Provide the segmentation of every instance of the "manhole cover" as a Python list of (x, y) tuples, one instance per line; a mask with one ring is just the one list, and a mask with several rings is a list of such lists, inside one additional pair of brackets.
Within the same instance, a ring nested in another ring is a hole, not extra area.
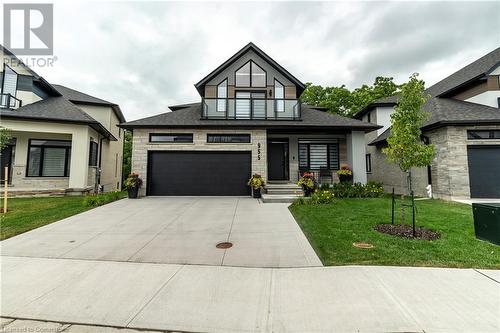
[(355, 242), (354, 244), (353, 242), (353, 246), (357, 248), (366, 249), (370, 249), (374, 247), (372, 244), (359, 242)]
[(216, 247), (220, 249), (225, 249), (230, 248), (234, 245), (230, 242), (221, 242), (216, 245)]

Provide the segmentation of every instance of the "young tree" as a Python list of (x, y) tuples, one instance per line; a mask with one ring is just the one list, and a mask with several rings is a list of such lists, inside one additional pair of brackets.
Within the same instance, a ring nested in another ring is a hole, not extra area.
[(131, 172), (132, 147), (132, 132), (128, 130), (125, 130), (124, 133), (123, 159), (122, 170), (122, 177), (124, 181), (127, 177), (128, 177)]
[(0, 127), (0, 151), (4, 149), (7, 145), (11, 139), (11, 137), (10, 130), (6, 128), (2, 127)]
[(435, 154), (435, 149), (433, 145), (425, 144), (421, 138), (421, 127), (431, 114), (422, 108), (428, 97), (424, 94), (425, 86), (424, 81), (418, 79), (418, 72), (410, 76), (409, 81), (401, 86), (398, 105), (395, 107), (395, 111), (391, 116), (391, 135), (387, 140), (389, 145), (382, 150), (387, 156), (388, 160), (398, 165), (401, 170), (407, 174), (407, 182), (409, 194), (413, 194), (411, 169), (414, 167), (422, 167), (430, 165)]

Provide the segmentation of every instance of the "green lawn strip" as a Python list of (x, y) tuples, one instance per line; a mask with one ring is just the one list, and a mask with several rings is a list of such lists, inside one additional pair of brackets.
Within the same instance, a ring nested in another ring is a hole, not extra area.
[[(31, 230), (57, 221), (88, 210), (94, 208), (84, 204), (84, 197), (81, 196), (69, 197), (22, 198), (12, 198), (7, 201), (9, 205), (7, 214), (0, 214), (0, 241)], [(1, 201), (3, 208), (3, 199)]]
[[(441, 238), (435, 241), (409, 240), (380, 233), (372, 229), (378, 223), (391, 223), (391, 198), (354, 199), (337, 199), (333, 204), (319, 205), (293, 205), (289, 208), (324, 265), (348, 265), (352, 264), (375, 265), (416, 266), (494, 268), (500, 268), (500, 247), (475, 238), (472, 217), (472, 211), (469, 205), (433, 200), (416, 201), (417, 213), (417, 226), (427, 228), (441, 233)], [(359, 249), (352, 246), (353, 242), (366, 242), (374, 245), (374, 249)], [(411, 223), (410, 211), (406, 210), (407, 223)], [(397, 209), (396, 214), (398, 222), (400, 213)]]

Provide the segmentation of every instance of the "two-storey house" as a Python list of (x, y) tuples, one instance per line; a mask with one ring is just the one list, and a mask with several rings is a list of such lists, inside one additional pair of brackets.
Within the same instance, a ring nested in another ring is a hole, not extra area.
[(108, 191), (121, 189), (121, 176), (123, 149), (123, 129), (116, 126), (125, 120), (118, 105), (63, 86), (51, 84), (24, 64), (6, 48), (0, 47), (0, 56), (3, 61), (0, 76), (0, 126), (9, 129), (12, 138), (8, 145), (1, 151), (1, 181), (5, 181), (4, 167), (8, 167), (8, 181), (10, 195), (51, 195), (80, 194), (99, 190)]
[[(422, 128), (424, 142), (433, 143), (436, 148), (436, 155), (431, 165), (427, 168), (416, 168), (412, 171), (414, 188), (417, 195), (424, 196), (431, 194), (435, 197), (445, 199), (500, 198), (500, 47), (426, 89), (426, 94), (430, 96), (424, 107), (431, 115)], [(407, 193), (406, 177), (396, 165), (387, 162), (382, 150), (387, 144), (387, 139), (390, 135), (391, 116), (398, 101), (397, 95), (376, 101), (355, 115), (356, 118), (381, 125), (380, 129), (366, 135), (367, 151), (366, 155), (368, 179), (382, 181), (387, 192), (394, 188), (397, 193)]]
[(253, 173), (259, 173), (267, 182), (295, 183), (301, 173), (307, 171), (315, 172), (317, 176), (331, 175), (336, 180), (335, 171), (344, 163), (352, 168), (355, 182), (366, 182), (365, 157), (365, 133), (377, 129), (377, 125), (329, 113), (323, 108), (302, 104), (299, 99), (305, 85), (255, 45), (250, 43), (194, 85), (202, 100), (191, 104), (170, 106), (171, 112), (121, 124), (121, 127), (133, 130), (132, 170), (140, 174), (145, 182), (142, 195), (250, 195), (250, 190), (246, 183)]

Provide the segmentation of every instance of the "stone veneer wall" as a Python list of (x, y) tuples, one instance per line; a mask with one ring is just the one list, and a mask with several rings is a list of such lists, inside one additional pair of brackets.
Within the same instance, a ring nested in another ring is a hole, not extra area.
[[(232, 130), (194, 129), (134, 129), (133, 134), (132, 165), (132, 172), (138, 173), (144, 182), (143, 186), (140, 191), (140, 195), (145, 195), (147, 183), (147, 167), (148, 151), (191, 150), (252, 151), (252, 173), (260, 173), (264, 179), (267, 179), (267, 158), (266, 154), (267, 140), (266, 129)], [(251, 142), (239, 144), (221, 144), (207, 143), (207, 133), (223, 133), (234, 134), (239, 133), (251, 135)], [(193, 133), (193, 143), (149, 143), (149, 133)]]
[(13, 169), (11, 174), (12, 180), (12, 186), (17, 189), (17, 188), (36, 189), (67, 189), (69, 186), (69, 177), (25, 177), (26, 169), (26, 165), (14, 165), (13, 163), (12, 169)]
[[(467, 140), (467, 130), (478, 129), (500, 129), (500, 126), (448, 126), (432, 130), (424, 133), (436, 147), (436, 155), (431, 165), (431, 173), (433, 197), (448, 200), (462, 198), (470, 198), (470, 192), (467, 145), (500, 145), (500, 140)], [(396, 165), (387, 162), (385, 156), (379, 147), (368, 146), (366, 151), (372, 155), (372, 173), (367, 175), (369, 180), (383, 181), (384, 189), (389, 192), (394, 188), (397, 194), (406, 192), (406, 176), (400, 171)], [(427, 173), (427, 168), (415, 168), (413, 172), (413, 183), (416, 195), (426, 197)], [(367, 142), (374, 140), (372, 132), (367, 137)]]
[(425, 133), (436, 147), (436, 156), (433, 162), (432, 169), (433, 192), (435, 197), (444, 199), (469, 198), (470, 194), (467, 145), (500, 145), (500, 140), (467, 140), (467, 130), (479, 129), (500, 129), (500, 126), (496, 126), (449, 126), (441, 128)]

